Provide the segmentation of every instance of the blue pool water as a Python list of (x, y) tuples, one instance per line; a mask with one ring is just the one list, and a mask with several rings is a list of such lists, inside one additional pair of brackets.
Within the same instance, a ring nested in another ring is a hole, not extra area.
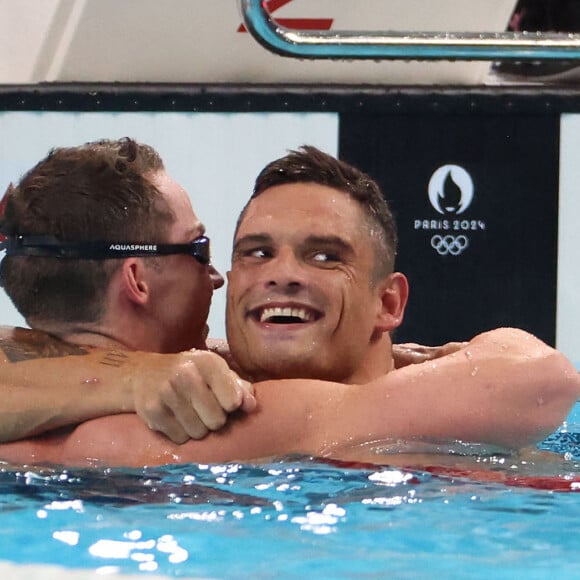
[[(580, 404), (576, 405), (563, 429), (539, 446), (561, 454), (556, 466), (535, 467), (545, 478), (528, 477), (521, 487), (451, 472), (437, 475), (421, 470), (406, 471), (388, 467), (336, 465), (301, 457), (291, 457), (264, 465), (186, 465), (140, 470), (65, 470), (1, 468), (0, 473), (0, 560), (19, 563), (53, 564), (108, 573), (214, 578), (434, 578), (580, 578)], [(511, 458), (496, 469), (509, 478), (526, 472), (526, 466)], [(555, 483), (569, 491), (554, 491)]]

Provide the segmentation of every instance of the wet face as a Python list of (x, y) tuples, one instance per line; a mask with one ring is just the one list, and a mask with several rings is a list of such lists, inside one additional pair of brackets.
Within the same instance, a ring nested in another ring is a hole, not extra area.
[(282, 378), (317, 378), (345, 382), (356, 371), (372, 341), (377, 340), (377, 316), (382, 309), (381, 294), (372, 283), (374, 256), (370, 233), (362, 208), (346, 194), (329, 187), (311, 183), (277, 185), (265, 191), (251, 203), (236, 235), (231, 270), (228, 274), (228, 300), (227, 317), (228, 339), (232, 353), (243, 369), (255, 379)]
[[(174, 352), (195, 348), (204, 348), (207, 332), (207, 321), (213, 290), (223, 286), (223, 278), (212, 266), (200, 264), (196, 259), (188, 255), (173, 255), (157, 258), (153, 267), (156, 274), (151, 280), (154, 285), (152, 296), (154, 301), (152, 305), (159, 325), (159, 331), (165, 345), (163, 351)], [(160, 172), (151, 180), (164, 196), (176, 219), (168, 230), (167, 243), (184, 243), (192, 241), (205, 233), (205, 228), (194, 212), (189, 197), (183, 188), (164, 172)]]

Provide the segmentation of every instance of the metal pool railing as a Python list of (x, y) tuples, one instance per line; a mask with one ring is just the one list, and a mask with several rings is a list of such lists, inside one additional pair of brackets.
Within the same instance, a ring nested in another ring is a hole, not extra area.
[(264, 0), (240, 0), (243, 17), (247, 28), (257, 41), (269, 50), (280, 55), (302, 59), (446, 60), (580, 60), (580, 34), (533, 32), (466, 33), (434, 32), (358, 31), (310, 31), (289, 29), (279, 24), (268, 14)]

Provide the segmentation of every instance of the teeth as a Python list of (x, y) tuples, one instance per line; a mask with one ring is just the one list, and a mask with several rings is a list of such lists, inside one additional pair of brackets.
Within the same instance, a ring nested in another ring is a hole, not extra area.
[(304, 322), (309, 322), (312, 318), (311, 314), (305, 308), (277, 307), (270, 308), (265, 308), (262, 312), (260, 318), (260, 322), (264, 322), (277, 317), (296, 318)]

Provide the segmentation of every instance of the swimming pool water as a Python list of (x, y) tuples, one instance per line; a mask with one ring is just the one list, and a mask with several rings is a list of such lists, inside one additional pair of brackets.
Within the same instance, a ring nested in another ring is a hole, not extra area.
[[(127, 574), (214, 578), (387, 578), (545, 578), (549, 576), (580, 578), (579, 522), (580, 518), (580, 476), (580, 404), (576, 405), (564, 427), (539, 446), (561, 454), (558, 470), (549, 465), (542, 480), (530, 478), (531, 486), (515, 486), (450, 472), (435, 474), (420, 470), (407, 471), (389, 467), (337, 465), (304, 457), (290, 457), (266, 464), (185, 465), (137, 470), (117, 469), (71, 470), (3, 467), (0, 471), (0, 560), (18, 563), (48, 564)], [(508, 461), (500, 469), (510, 477), (524, 468), (515, 461)], [(551, 482), (568, 483), (567, 492), (553, 491)]]

